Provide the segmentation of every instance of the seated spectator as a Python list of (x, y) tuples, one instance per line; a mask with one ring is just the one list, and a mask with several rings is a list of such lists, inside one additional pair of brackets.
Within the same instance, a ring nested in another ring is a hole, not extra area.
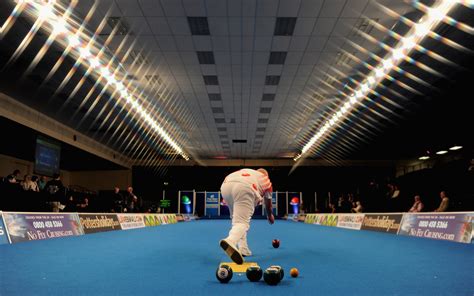
[(351, 211), (353, 213), (362, 213), (363, 209), (363, 208), (360, 201), (357, 201), (356, 203), (356, 207), (352, 208)]
[(47, 183), (46, 178), (45, 176), (40, 176), (38, 182), (37, 180), (39, 190), (42, 191), (45, 189)]
[(67, 212), (76, 212), (77, 210), (77, 206), (73, 195), (70, 195), (66, 202), (65, 209), (64, 211)]
[(33, 182), (31, 176), (27, 174), (27, 175), (24, 176), (24, 180), (21, 183), (22, 188), (26, 191), (32, 191), (39, 192), (39, 189), (36, 183), (37, 182)]
[(14, 170), (12, 174), (8, 175), (6, 178), (9, 183), (20, 183), (19, 177), (20, 175), (20, 170), (16, 169), (17, 170)]
[(409, 212), (421, 212), (423, 210), (424, 206), (419, 195), (416, 195), (414, 198), (414, 203), (412, 207), (410, 208)]
[(443, 212), (447, 211), (447, 210), (449, 206), (449, 199), (446, 195), (446, 193), (445, 191), (441, 191), (440, 193), (440, 197), (442, 201), (441, 202), (439, 206), (434, 212)]
[(76, 205), (79, 212), (87, 212), (87, 211), (89, 207), (89, 201), (87, 197), (85, 197), (82, 202), (82, 203)]

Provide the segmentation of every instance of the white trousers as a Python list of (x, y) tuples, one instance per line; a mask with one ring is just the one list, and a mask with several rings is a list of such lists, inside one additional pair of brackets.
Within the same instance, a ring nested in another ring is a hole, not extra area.
[(255, 193), (248, 184), (237, 182), (226, 182), (221, 187), (221, 193), (229, 208), (232, 221), (232, 227), (227, 238), (226, 239), (235, 246), (238, 246), (240, 251), (246, 252), (251, 251), (248, 249), (247, 236), (247, 232), (250, 227), (250, 221), (255, 209)]

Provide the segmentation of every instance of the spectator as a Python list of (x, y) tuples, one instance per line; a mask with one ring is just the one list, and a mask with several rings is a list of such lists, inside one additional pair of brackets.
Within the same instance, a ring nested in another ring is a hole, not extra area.
[(336, 213), (336, 208), (334, 204), (333, 203), (329, 203), (329, 213)]
[(353, 213), (362, 213), (363, 209), (363, 208), (360, 201), (357, 201), (356, 203), (356, 207), (352, 208), (351, 211)]
[(127, 189), (127, 198), (126, 196), (127, 202), (127, 212), (136, 213), (140, 211), (139, 205), (139, 201), (137, 196), (133, 193), (133, 187), (129, 186)]
[(77, 206), (75, 202), (74, 196), (72, 195), (70, 195), (66, 202), (65, 212), (76, 212), (77, 210)]
[(20, 175), (20, 170), (16, 169), (17, 170), (14, 170), (12, 174), (8, 175), (6, 179), (7, 179), (9, 183), (20, 183), (19, 177)]
[(32, 181), (32, 180), (31, 176), (27, 174), (27, 175), (24, 176), (24, 180), (21, 183), (22, 188), (26, 191), (32, 191), (39, 192), (39, 189), (36, 183)]
[(47, 183), (46, 178), (45, 176), (40, 176), (39, 181), (36, 183), (38, 183), (38, 187), (40, 191), (43, 191), (45, 188)]
[(423, 210), (424, 206), (419, 195), (417, 195), (414, 197), (414, 201), (415, 201), (413, 205), (410, 209), (409, 212), (421, 212)]
[(120, 189), (118, 186), (114, 186), (114, 191), (112, 195), (112, 200), (114, 207), (114, 211), (118, 213), (122, 212), (126, 202), (124, 199), (123, 195), (120, 193)]
[(63, 184), (60, 179), (60, 175), (56, 173), (53, 177), (53, 180), (48, 181), (45, 187), (45, 189), (48, 195), (50, 203), (51, 209), (54, 212), (59, 212), (60, 207), (61, 205), (60, 203), (64, 198), (65, 189)]
[(445, 191), (441, 191), (440, 194), (441, 202), (439, 206), (434, 212), (443, 212), (447, 211), (447, 210), (449, 206), (449, 199), (446, 195), (446, 193)]
[(393, 184), (392, 186), (393, 190), (392, 194), (390, 198), (390, 209), (391, 211), (395, 211), (397, 212), (401, 210), (400, 208), (401, 204), (401, 192), (398, 185), (397, 184)]
[(338, 200), (337, 208), (336, 208), (338, 213), (350, 213), (351, 205), (349, 201), (347, 201), (343, 195), (341, 195)]
[(89, 207), (89, 201), (87, 197), (86, 196), (83, 200), (83, 202), (79, 204), (77, 204), (77, 208), (79, 212), (87, 212), (87, 211)]

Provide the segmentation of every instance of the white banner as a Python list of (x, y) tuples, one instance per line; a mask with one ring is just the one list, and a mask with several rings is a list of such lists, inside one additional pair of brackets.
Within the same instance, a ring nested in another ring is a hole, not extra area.
[(123, 230), (128, 229), (143, 228), (145, 227), (144, 218), (142, 214), (117, 214), (118, 219)]
[(360, 230), (364, 219), (365, 214), (338, 214), (338, 218), (337, 227), (343, 228), (350, 229)]

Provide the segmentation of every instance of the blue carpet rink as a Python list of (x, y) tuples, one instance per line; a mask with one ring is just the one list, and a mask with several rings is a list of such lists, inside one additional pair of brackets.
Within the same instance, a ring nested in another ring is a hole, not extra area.
[[(258, 283), (249, 282), (246, 277), (235, 274), (230, 284), (220, 284), (215, 277), (215, 271), (220, 261), (229, 261), (218, 245), (218, 240), (226, 235), (231, 222), (227, 220), (202, 221), (134, 230), (109, 232), (76, 237), (0, 246), (0, 295), (265, 295), (474, 295), (474, 245), (397, 236), (381, 233), (349, 230), (277, 220), (272, 226), (263, 220), (253, 221), (248, 241), (255, 255), (247, 260), (257, 262), (263, 268), (273, 265), (281, 265), (286, 272), (284, 280), (277, 286), (268, 286), (262, 281)], [(290, 267), (298, 267), (301, 276), (296, 279), (289, 277)], [(272, 238), (278, 238), (282, 241), (279, 249), (274, 249), (271, 245)]]

